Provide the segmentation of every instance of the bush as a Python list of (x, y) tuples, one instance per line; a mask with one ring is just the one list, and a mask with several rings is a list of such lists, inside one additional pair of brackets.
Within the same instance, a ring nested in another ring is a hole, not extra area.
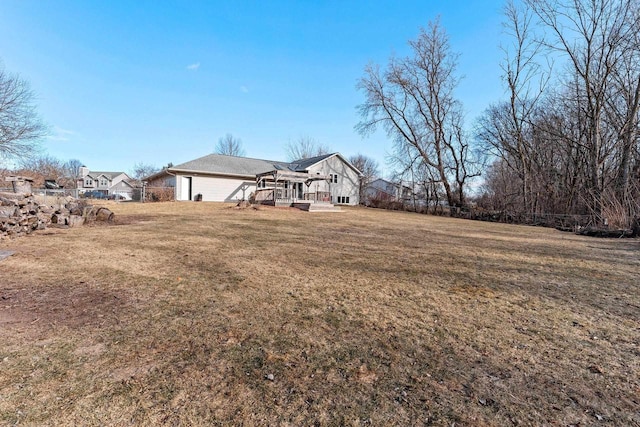
[(175, 191), (174, 187), (147, 187), (145, 190), (145, 202), (162, 202), (171, 201), (175, 200)]

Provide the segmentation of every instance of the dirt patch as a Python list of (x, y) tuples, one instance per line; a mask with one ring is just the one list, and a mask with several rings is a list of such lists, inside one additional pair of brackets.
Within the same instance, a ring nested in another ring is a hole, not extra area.
[(42, 328), (57, 328), (61, 327), (78, 328), (110, 325), (118, 322), (120, 312), (128, 303), (128, 296), (121, 292), (115, 292), (96, 289), (84, 283), (80, 283), (57, 287), (49, 287), (44, 289), (36, 287), (6, 288), (0, 288), (0, 336), (15, 329)]

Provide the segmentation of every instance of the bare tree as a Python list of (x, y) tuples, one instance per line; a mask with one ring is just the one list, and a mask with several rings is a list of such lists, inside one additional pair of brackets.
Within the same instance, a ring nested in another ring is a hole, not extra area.
[(486, 209), (513, 212), (518, 212), (521, 208), (521, 196), (520, 192), (522, 188), (519, 182), (519, 175), (504, 159), (498, 159), (488, 166), (485, 175), (485, 179), (482, 190), (484, 195), (482, 207)]
[(365, 203), (366, 189), (375, 177), (379, 175), (379, 166), (376, 160), (365, 155), (359, 153), (349, 158), (350, 163), (359, 170), (362, 174), (359, 185), (359, 197), (360, 203)]
[(34, 179), (34, 186), (43, 186), (45, 180), (63, 180), (65, 176), (65, 170), (64, 163), (58, 159), (48, 155), (41, 155), (43, 156), (31, 157), (23, 157), (19, 162), (19, 168), (16, 172), (21, 175), (28, 176)]
[(364, 77), (358, 82), (358, 88), (365, 93), (365, 101), (359, 108), (362, 119), (355, 127), (361, 134), (367, 135), (381, 125), (394, 140), (396, 152), (412, 160), (406, 163), (422, 163), (436, 170), (450, 206), (463, 205), (467, 179), (471, 177), (467, 168), (471, 153), (467, 136), (462, 130), (461, 104), (453, 95), (458, 82), (456, 74), (457, 55), (451, 52), (447, 34), (438, 21), (429, 23), (428, 29), (422, 29), (417, 39), (409, 42), (414, 56), (401, 59), (391, 58), (385, 71), (381, 72), (377, 65), (366, 66)]
[(237, 156), (241, 157), (246, 155), (246, 152), (243, 147), (241, 139), (235, 137), (229, 133), (222, 137), (221, 137), (216, 145), (215, 149), (215, 153), (224, 155), (233, 156)]
[(600, 218), (605, 179), (604, 172), (609, 158), (614, 152), (608, 144), (607, 127), (602, 125), (605, 120), (609, 91), (615, 74), (623, 65), (624, 58), (632, 51), (639, 49), (634, 44), (634, 33), (638, 32), (637, 19), (637, 3), (633, 0), (594, 0), (586, 1), (564, 0), (524, 0), (538, 18), (541, 24), (551, 34), (545, 44), (549, 50), (567, 58), (570, 71), (568, 82), (575, 91), (576, 100), (580, 105), (581, 118), (584, 132), (576, 143), (584, 147), (586, 156), (588, 177), (587, 190), (592, 194), (594, 201), (592, 208), (596, 216)]
[[(511, 3), (506, 7), (507, 28), (513, 42), (505, 51), (504, 76), (510, 100), (489, 107), (479, 122), (478, 137), (491, 152), (499, 158), (487, 175), (487, 189), (500, 187), (502, 191), (492, 191), (496, 198), (508, 199), (509, 203), (501, 205), (529, 218), (542, 213), (591, 215), (589, 221), (628, 227), (640, 214), (638, 210), (640, 195), (634, 182), (640, 166), (640, 8), (636, 0), (524, 0), (524, 9), (516, 9)], [(565, 63), (548, 73), (536, 64), (540, 59), (550, 57)], [(532, 35), (532, 28), (540, 28), (545, 37)], [(552, 91), (547, 84), (552, 78), (555, 84)]]
[(75, 187), (77, 187), (77, 180), (81, 177), (80, 168), (84, 165), (81, 161), (77, 159), (70, 159), (63, 164), (63, 168), (66, 182), (64, 185), (68, 187), (70, 183)]
[(132, 178), (140, 180), (153, 174), (160, 171), (160, 168), (154, 165), (148, 164), (141, 162), (139, 162), (134, 164), (131, 174)]
[(66, 175), (72, 178), (79, 178), (80, 176), (80, 168), (83, 167), (83, 163), (80, 160), (76, 159), (71, 159), (67, 161), (66, 161), (63, 166), (65, 170)]
[(311, 137), (307, 136), (301, 136), (294, 141), (290, 141), (286, 144), (285, 149), (288, 161), (292, 161), (310, 158), (330, 153), (331, 149), (326, 145)]
[(634, 190), (638, 190), (638, 185), (633, 184), (633, 168), (640, 163), (640, 143), (640, 85), (640, 35), (640, 18), (630, 24), (631, 28), (630, 36), (624, 52), (619, 61), (619, 66), (614, 69), (612, 82), (607, 101), (607, 120), (616, 131), (616, 152), (617, 166), (614, 172), (615, 178), (614, 186), (617, 197), (623, 203), (634, 203), (628, 199), (638, 195)]
[(424, 209), (425, 212), (429, 212), (429, 206), (432, 213), (441, 213), (443, 208), (441, 203), (446, 197), (443, 185), (440, 178), (440, 174), (437, 169), (422, 161), (419, 155), (416, 155), (412, 150), (406, 147), (404, 152), (397, 150), (387, 158), (388, 162), (394, 169), (392, 176), (394, 181), (399, 183), (408, 182), (412, 190), (411, 201), (414, 210)]
[(549, 73), (545, 73), (536, 61), (543, 47), (542, 43), (536, 39), (532, 31), (533, 21), (533, 14), (529, 9), (516, 7), (512, 0), (508, 0), (504, 10), (506, 21), (503, 25), (506, 33), (513, 41), (502, 48), (505, 56), (501, 65), (503, 72), (503, 80), (508, 91), (509, 101), (489, 107), (479, 121), (479, 128), (476, 135), (488, 151), (502, 159), (501, 167), (510, 167), (517, 175), (521, 184), (522, 210), (532, 213), (535, 203), (532, 199), (534, 193), (532, 178), (533, 141), (527, 136), (531, 131), (533, 117), (548, 80)]
[(47, 129), (36, 112), (35, 101), (35, 96), (27, 82), (15, 75), (8, 74), (0, 63), (0, 157), (20, 159), (35, 155), (39, 147), (38, 140), (46, 135)]

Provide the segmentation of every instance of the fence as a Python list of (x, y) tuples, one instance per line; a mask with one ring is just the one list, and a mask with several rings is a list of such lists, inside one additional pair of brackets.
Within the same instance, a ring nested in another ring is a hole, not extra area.
[[(94, 198), (96, 197), (91, 195), (94, 191), (75, 189), (51, 189), (38, 188), (30, 190), (38, 202), (49, 205), (54, 205), (60, 203), (65, 204), (63, 200), (67, 197), (80, 198), (88, 197), (89, 198)], [(109, 195), (104, 191), (102, 198), (108, 198), (118, 200), (128, 200), (141, 201), (141, 189), (135, 188), (131, 191), (115, 191)], [(13, 187), (0, 187), (0, 192), (4, 192), (13, 193)]]
[(34, 197), (37, 201), (46, 205), (63, 205), (67, 203), (66, 199), (67, 197), (78, 198), (78, 189), (33, 189), (32, 192)]
[(486, 211), (478, 209), (464, 209), (453, 216), (477, 220), (495, 222), (512, 223), (539, 226), (556, 228), (569, 231), (582, 227), (594, 226), (596, 222), (594, 217), (590, 215), (533, 213), (519, 213), (504, 211)]
[(483, 221), (521, 224), (548, 227), (569, 231), (597, 225), (598, 221), (593, 215), (537, 213), (524, 213), (505, 211), (490, 211), (479, 208), (471, 208), (449, 207), (445, 202), (435, 203), (422, 200), (412, 201), (395, 201), (390, 199), (376, 198), (368, 198), (365, 202), (366, 206), (394, 210), (403, 210), (440, 215), (450, 215), (454, 217)]

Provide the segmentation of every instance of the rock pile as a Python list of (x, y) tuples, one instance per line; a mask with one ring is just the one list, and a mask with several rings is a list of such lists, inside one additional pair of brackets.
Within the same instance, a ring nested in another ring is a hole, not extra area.
[(51, 221), (51, 216), (47, 214), (43, 208), (31, 197), (23, 194), (9, 193), (0, 193), (0, 238), (6, 236), (14, 236), (24, 234), (28, 234), (36, 230), (45, 228)]
[(42, 230), (50, 226), (65, 227), (74, 227), (90, 221), (100, 221), (113, 222), (114, 214), (107, 208), (88, 205), (84, 202), (70, 197), (66, 198), (64, 203), (57, 208), (39, 203), (35, 199), (31, 194), (12, 193), (0, 192), (0, 238), (13, 237), (29, 234), (37, 230)]

